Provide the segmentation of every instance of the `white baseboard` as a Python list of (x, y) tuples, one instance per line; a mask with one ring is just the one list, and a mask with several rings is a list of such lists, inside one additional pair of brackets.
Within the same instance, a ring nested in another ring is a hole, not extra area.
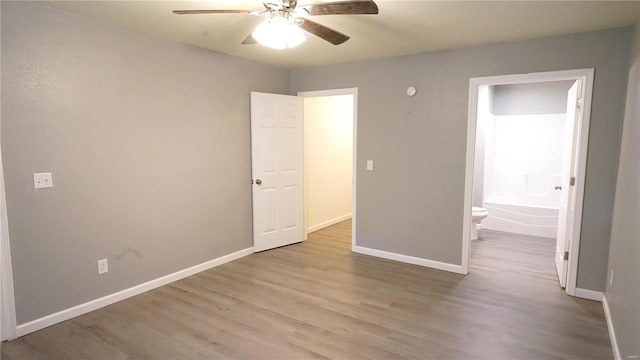
[(310, 233), (324, 228), (338, 223), (351, 218), (352, 217), (352, 213), (348, 213), (348, 214), (340, 216), (330, 220), (311, 226), (307, 228), (307, 233)]
[(603, 302), (603, 293), (599, 291), (589, 290), (588, 289), (576, 288), (575, 291), (575, 296), (578, 297), (591, 300)]
[(70, 308), (66, 309), (20, 325), (16, 326), (16, 336), (19, 337), (87, 313), (120, 301), (184, 278), (254, 253), (253, 247), (250, 247), (179, 271), (173, 273), (132, 287)]
[(374, 249), (369, 248), (356, 245), (352, 247), (352, 252), (373, 256), (396, 261), (432, 268), (462, 274), (466, 274), (463, 270), (461, 265), (450, 264), (427, 259), (421, 258)]
[(608, 304), (605, 296), (603, 294), (602, 301), (605, 316), (610, 338), (610, 340), (614, 357), (615, 360), (622, 360), (622, 358), (619, 347), (617, 342), (617, 338), (615, 332), (613, 322)]

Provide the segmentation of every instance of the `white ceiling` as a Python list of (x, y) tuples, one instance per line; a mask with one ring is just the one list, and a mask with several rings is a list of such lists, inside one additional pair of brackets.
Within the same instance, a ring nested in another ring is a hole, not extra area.
[[(262, 19), (258, 17), (236, 14), (176, 15), (170, 12), (175, 9), (263, 9), (261, 0), (160, 1), (45, 1), (45, 5), (104, 20), (135, 30), (184, 43), (191, 44), (239, 57), (288, 68), (322, 65), (486, 44), (592, 31), (633, 25), (640, 16), (640, 1), (424, 1), (376, 0), (380, 10), (379, 15), (344, 15), (314, 16), (312, 20), (351, 36), (350, 40), (336, 47), (308, 33), (306, 42), (296, 49), (274, 50), (258, 45), (239, 45)], [(300, 4), (324, 2), (316, 0), (298, 0)]]

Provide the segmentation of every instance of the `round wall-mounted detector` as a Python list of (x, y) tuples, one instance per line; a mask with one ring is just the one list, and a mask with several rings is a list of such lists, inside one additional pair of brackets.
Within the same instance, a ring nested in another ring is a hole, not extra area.
[(413, 96), (417, 93), (417, 91), (415, 87), (411, 86), (409, 87), (408, 87), (406, 91), (407, 95), (412, 97)]

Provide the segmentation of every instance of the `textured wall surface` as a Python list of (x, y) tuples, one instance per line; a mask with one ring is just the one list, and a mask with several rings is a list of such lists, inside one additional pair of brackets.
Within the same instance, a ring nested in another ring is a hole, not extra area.
[(608, 281), (605, 293), (622, 359), (637, 359), (640, 354), (640, 251), (640, 26), (636, 26), (632, 43), (632, 54), (629, 74), (621, 149), (611, 236), (611, 246), (609, 254), (609, 276), (613, 275), (613, 282)]
[[(2, 149), (15, 282), (15, 297), (19, 324), (56, 312), (182, 269), (252, 246), (249, 91), (287, 93), (288, 71), (136, 33), (35, 4), (2, 2)], [(53, 189), (33, 190), (33, 172), (53, 172)], [(110, 273), (97, 276), (96, 260), (108, 258)]]
[[(578, 288), (604, 290), (623, 104), (629, 52), (630, 28), (620, 29), (392, 58), (303, 69), (295, 69), (290, 72), (290, 92), (358, 87), (357, 172), (356, 242), (361, 246), (453, 264), (461, 264), (463, 205), (469, 78), (487, 76), (585, 68), (595, 68), (595, 83), (591, 122), (578, 275)], [(366, 159), (376, 160), (375, 172), (365, 172)], [(407, 97), (405, 91), (408, 86), (415, 86), (418, 90), (416, 97)]]
[[(249, 91), (278, 93), (358, 87), (358, 245), (460, 265), (468, 91), (470, 77), (594, 67), (596, 71), (578, 277), (579, 288), (604, 290), (624, 95), (631, 30), (622, 29), (306, 69), (283, 70), (160, 39), (30, 3), (2, 2), (2, 147), (19, 324), (251, 246), (251, 217)], [(32, 173), (52, 171), (54, 188), (34, 191)], [(102, 277), (96, 274), (96, 260), (108, 257), (111, 271)], [(365, 160), (375, 159), (375, 172), (365, 172)], [(405, 93), (407, 86), (417, 86), (418, 94), (410, 99)]]

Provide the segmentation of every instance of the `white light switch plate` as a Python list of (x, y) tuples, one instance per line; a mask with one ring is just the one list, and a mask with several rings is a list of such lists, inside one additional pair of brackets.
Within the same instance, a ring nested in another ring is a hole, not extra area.
[(367, 160), (366, 165), (366, 170), (369, 171), (373, 171), (373, 160)]
[(107, 273), (109, 271), (108, 266), (108, 259), (100, 259), (102, 260), (98, 260), (98, 273), (99, 275)]
[(34, 185), (35, 189), (48, 188), (54, 187), (53, 186), (52, 179), (52, 175), (49, 171), (48, 173), (34, 173)]

